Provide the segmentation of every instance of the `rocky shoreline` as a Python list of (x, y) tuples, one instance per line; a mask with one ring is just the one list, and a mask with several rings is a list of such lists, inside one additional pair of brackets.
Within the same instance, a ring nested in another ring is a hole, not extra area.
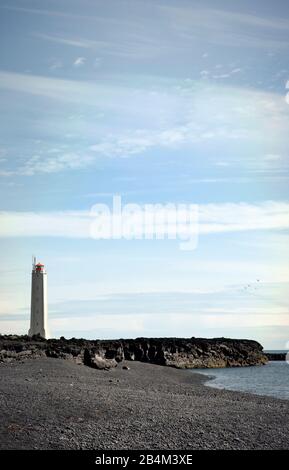
[(193, 368), (235, 367), (261, 365), (268, 363), (268, 358), (263, 352), (263, 348), (258, 342), (251, 340), (219, 338), (210, 339), (198, 338), (145, 338), (110, 340), (89, 340), (72, 338), (68, 340), (64, 338), (45, 340), (38, 336), (33, 337), (10, 335), (0, 335), (0, 362), (10, 362), (32, 358), (47, 357), (65, 359), (97, 369), (109, 369), (117, 366), (117, 364), (125, 360), (143, 362), (183, 369)]

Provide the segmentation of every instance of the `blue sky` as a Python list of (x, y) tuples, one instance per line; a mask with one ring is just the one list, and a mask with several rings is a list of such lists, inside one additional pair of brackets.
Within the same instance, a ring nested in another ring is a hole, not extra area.
[[(284, 348), (289, 339), (288, 284), (289, 280), (289, 228), (288, 167), (289, 104), (285, 101), (289, 76), (289, 3), (282, 0), (272, 1), (125, 1), (60, 0), (56, 1), (0, 0), (0, 91), (1, 265), (0, 332), (25, 333), (29, 325), (31, 254), (36, 254), (46, 265), (49, 278), (49, 317), (52, 336), (80, 336), (106, 338), (145, 336), (227, 336), (255, 338), (267, 348)], [(181, 251), (178, 240), (93, 240), (87, 229), (91, 207), (98, 202), (110, 205), (114, 194), (121, 195), (123, 203), (148, 204), (199, 204), (200, 232), (197, 248), (193, 251)]]

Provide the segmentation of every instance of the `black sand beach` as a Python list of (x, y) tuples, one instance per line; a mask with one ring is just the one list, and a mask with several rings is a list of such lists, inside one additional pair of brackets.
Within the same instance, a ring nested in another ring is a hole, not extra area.
[(289, 402), (276, 399), (214, 389), (203, 385), (205, 378), (199, 374), (173, 368), (128, 361), (129, 370), (122, 369), (124, 363), (119, 364), (117, 368), (106, 371), (97, 370), (60, 359), (44, 358), (0, 365), (0, 449), (7, 449), (282, 449), (289, 449)]

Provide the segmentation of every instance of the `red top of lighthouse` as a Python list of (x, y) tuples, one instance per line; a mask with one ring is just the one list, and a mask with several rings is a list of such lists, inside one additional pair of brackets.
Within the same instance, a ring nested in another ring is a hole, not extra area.
[(43, 272), (44, 264), (43, 264), (39, 262), (35, 265), (35, 268), (36, 272)]

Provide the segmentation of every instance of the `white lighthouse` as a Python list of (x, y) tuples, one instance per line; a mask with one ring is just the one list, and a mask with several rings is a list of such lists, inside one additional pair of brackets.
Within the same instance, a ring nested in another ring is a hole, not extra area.
[(32, 274), (31, 297), (31, 312), (30, 327), (28, 335), (31, 336), (39, 334), (42, 338), (48, 339), (49, 335), (48, 330), (48, 325), (47, 323), (48, 319), (47, 296), (47, 274), (45, 270), (44, 265), (38, 262), (36, 265), (36, 259), (33, 257)]

